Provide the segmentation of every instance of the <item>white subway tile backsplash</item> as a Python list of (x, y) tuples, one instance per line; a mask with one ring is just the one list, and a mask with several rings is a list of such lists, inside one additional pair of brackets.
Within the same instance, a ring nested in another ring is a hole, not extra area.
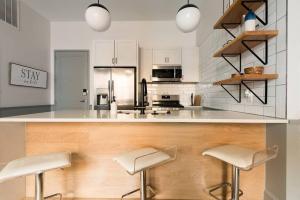
[(277, 52), (279, 52), (285, 50), (286, 50), (287, 44), (287, 37), (286, 22), (286, 20), (287, 22), (286, 17), (282, 17), (284, 18), (279, 19), (277, 24), (277, 28), (279, 32), (279, 34), (277, 38)]
[[(268, 63), (265, 67), (265, 73), (279, 73), (279, 79), (269, 81), (268, 88), (268, 104), (264, 105), (254, 96), (252, 101), (245, 98), (245, 87), (242, 87), (242, 103), (238, 103), (224, 90), (218, 86), (210, 87), (200, 84), (197, 85), (196, 89), (197, 93), (202, 94), (203, 105), (214, 108), (236, 111), (268, 116), (286, 118), (286, 73), (287, 69), (286, 50), (287, 49), (286, 42), (286, 0), (269, 0), (269, 23), (266, 27), (260, 24), (259, 29), (270, 30), (279, 30), (279, 36), (268, 40)], [(202, 82), (211, 82), (229, 78), (231, 74), (236, 72), (228, 63), (221, 58), (213, 58), (213, 54), (225, 44), (231, 37), (225, 30), (214, 30), (206, 40), (199, 47), (204, 51), (200, 51), (201, 71)], [(248, 51), (242, 54), (242, 66), (245, 67), (262, 65), (263, 64)], [(246, 84), (251, 88), (263, 99), (265, 94), (265, 87), (263, 82), (250, 82)], [(264, 59), (265, 49), (264, 43), (253, 49), (253, 50)], [(225, 86), (234, 96), (238, 97), (238, 87), (234, 86)], [(265, 10), (264, 5), (257, 12), (260, 17), (264, 20)], [(232, 63), (238, 67), (239, 63), (237, 58), (231, 58)], [(237, 28), (232, 31), (237, 34), (243, 29), (241, 28)]]
[(286, 15), (287, 11), (287, 2), (284, 0), (278, 0), (277, 5), (277, 19), (279, 19)]
[(286, 81), (287, 64), (287, 52), (285, 51), (281, 51), (283, 52), (279, 52), (277, 56), (277, 73), (279, 74), (279, 78), (276, 81), (276, 85), (279, 85), (286, 84), (287, 79)]
[(280, 86), (276, 86), (276, 117), (281, 118), (286, 118), (286, 85), (282, 85)]

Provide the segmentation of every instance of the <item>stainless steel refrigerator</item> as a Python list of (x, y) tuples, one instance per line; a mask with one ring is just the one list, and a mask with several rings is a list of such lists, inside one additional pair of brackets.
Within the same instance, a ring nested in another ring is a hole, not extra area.
[(115, 97), (119, 110), (124, 110), (133, 109), (136, 104), (136, 68), (134, 67), (94, 67), (94, 92), (95, 96), (94, 101), (95, 109), (100, 110), (110, 110), (110, 104)]

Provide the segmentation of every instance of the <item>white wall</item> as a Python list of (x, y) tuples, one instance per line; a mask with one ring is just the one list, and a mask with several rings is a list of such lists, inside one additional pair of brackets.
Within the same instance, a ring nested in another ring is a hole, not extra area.
[[(223, 90), (220, 86), (206, 87), (199, 86), (199, 92), (203, 94), (203, 103), (205, 106), (222, 109), (248, 113), (273, 117), (286, 118), (286, 76), (287, 64), (286, 59), (287, 55), (286, 20), (287, 22), (286, 11), (286, 0), (269, 0), (269, 24), (266, 26), (261, 26), (260, 29), (279, 30), (278, 37), (269, 40), (269, 63), (265, 67), (265, 73), (278, 73), (280, 79), (269, 81), (268, 94), (268, 104), (264, 105), (254, 97), (252, 102), (244, 98), (245, 87), (242, 88), (242, 103), (238, 103)], [(198, 31), (197, 38), (200, 49), (201, 73), (203, 82), (212, 82), (225, 79), (230, 78), (231, 74), (236, 72), (228, 63), (221, 58), (213, 58), (213, 54), (218, 50), (229, 40), (234, 39), (224, 30), (213, 30), (212, 27), (216, 22), (218, 17), (222, 16), (222, 0), (218, 0), (219, 3), (209, 1), (204, 3), (204, 8), (203, 19), (208, 21), (203, 22)], [(262, 65), (250, 52), (245, 52), (242, 56), (242, 67)], [(247, 84), (262, 98), (264, 97), (264, 84), (259, 82), (255, 82)], [(264, 56), (264, 45), (260, 45), (254, 49), (259, 55)], [(234, 86), (227, 86), (234, 96), (238, 96), (238, 88)], [(262, 18), (264, 17), (264, 6), (257, 11)], [(233, 30), (237, 35), (241, 32), (240, 28)], [(238, 67), (238, 59), (232, 60)], [(221, 6), (216, 7), (217, 4)]]
[[(196, 32), (185, 34), (179, 31), (174, 21), (120, 21), (122, 22), (114, 21), (109, 30), (102, 33), (96, 32), (90, 29), (85, 22), (51, 22), (51, 63), (52, 71), (54, 68), (54, 50), (92, 50), (92, 40), (138, 40), (140, 47), (150, 48), (155, 47), (169, 47), (192, 46), (196, 46)], [(52, 90), (52, 102), (54, 102), (54, 90)], [(52, 80), (52, 88), (54, 88), (54, 83)], [(90, 80), (92, 84), (94, 80)]]
[(50, 105), (50, 89), (44, 89), (28, 88), (9, 85), (9, 63), (14, 62), (23, 65), (45, 70), (49, 72), (50, 66), (50, 23), (44, 18), (39, 15), (25, 4), (20, 0), (20, 28), (18, 29), (1, 21), (0, 22), (0, 66), (0, 107), (14, 107), (21, 106), (44, 105)]
[(300, 103), (299, 77), (300, 73), (299, 60), (300, 45), (299, 38), (300, 33), (299, 22), (299, 16), (300, 18), (299, 9), (300, 5), (300, 1), (289, 0), (288, 3), (288, 78), (287, 76), (288, 84), (288, 104), (287, 108), (288, 112), (288, 119), (300, 119), (300, 110), (299, 101)]

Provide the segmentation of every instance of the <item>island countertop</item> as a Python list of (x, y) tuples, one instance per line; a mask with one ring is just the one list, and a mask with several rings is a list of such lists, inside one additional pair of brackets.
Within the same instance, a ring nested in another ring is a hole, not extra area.
[(112, 114), (108, 111), (104, 111), (86, 110), (87, 111), (79, 110), (57, 111), (17, 116), (4, 118), (0, 118), (0, 122), (105, 122), (110, 123), (114, 122), (121, 123), (167, 123), (256, 123), (261, 124), (288, 123), (288, 120), (261, 116), (257, 115), (241, 113), (229, 111), (216, 110), (196, 109), (191, 109), (189, 110), (171, 111), (171, 114), (162, 114), (154, 115), (150, 113), (143, 115), (139, 114), (139, 112), (129, 111), (125, 111), (122, 113)]

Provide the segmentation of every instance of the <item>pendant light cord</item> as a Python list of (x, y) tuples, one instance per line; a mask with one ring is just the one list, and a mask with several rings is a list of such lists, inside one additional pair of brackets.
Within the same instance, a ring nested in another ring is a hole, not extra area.
[(98, 4), (100, 4), (99, 0), (98, 0)]
[(190, 0), (188, 0), (188, 4), (190, 4)]

